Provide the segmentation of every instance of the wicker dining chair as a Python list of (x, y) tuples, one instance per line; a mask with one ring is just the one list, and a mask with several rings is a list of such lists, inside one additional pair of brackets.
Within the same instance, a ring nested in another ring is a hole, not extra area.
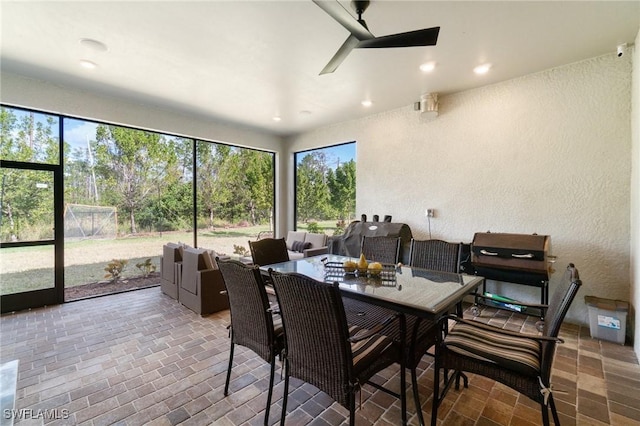
[(258, 266), (249, 266), (234, 260), (217, 260), (220, 271), (223, 277), (229, 302), (231, 322), (230, 329), (231, 345), (224, 394), (228, 395), (229, 386), (234, 354), (234, 348), (236, 344), (249, 348), (270, 364), (270, 373), (269, 386), (264, 421), (264, 425), (268, 424), (272, 395), (276, 357), (280, 354), (284, 347), (284, 334), (280, 316), (272, 313), (264, 284)]
[[(422, 358), (426, 354), (428, 349), (436, 343), (439, 330), (436, 322), (420, 318), (413, 315), (406, 315), (406, 336), (404, 355), (405, 368), (409, 370), (411, 375), (412, 391), (418, 419), (420, 425), (425, 425), (424, 421), (417, 380), (417, 368)], [(362, 301), (349, 298), (342, 298), (348, 323), (369, 329), (383, 322), (385, 318), (393, 315), (394, 311)], [(401, 332), (398, 321), (394, 321), (384, 327), (379, 332), (397, 341), (401, 339)], [(401, 352), (397, 352), (398, 357), (395, 361), (398, 365), (401, 361), (399, 356)]]
[[(453, 380), (458, 390), (461, 375), (464, 380), (464, 386), (468, 387), (467, 377), (458, 373), (468, 372), (495, 380), (519, 392), (541, 405), (543, 425), (549, 425), (549, 407), (551, 409), (555, 425), (559, 425), (559, 420), (555, 405), (550, 382), (551, 370), (557, 343), (563, 343), (557, 336), (566, 314), (581, 284), (578, 271), (573, 264), (569, 264), (562, 282), (556, 290), (548, 307), (544, 308), (546, 312), (542, 335), (525, 334), (499, 328), (454, 316), (446, 316), (441, 323), (444, 338), (436, 345), (436, 359), (434, 369), (434, 393), (431, 425), (435, 426), (437, 422), (437, 410)], [(445, 381), (443, 391), (439, 390), (441, 369), (445, 369)], [(455, 325), (447, 331), (447, 320), (455, 320)], [(448, 377), (447, 370), (457, 372)], [(530, 305), (539, 308), (542, 305)]]
[(409, 266), (433, 270), (458, 273), (459, 267), (461, 244), (434, 239), (426, 240), (418, 240), (412, 239), (410, 245)]
[(257, 241), (249, 241), (250, 250), (254, 264), (261, 266), (288, 261), (290, 260), (287, 249), (285, 238), (264, 238)]
[[(366, 330), (356, 326), (348, 326), (338, 283), (323, 283), (297, 273), (280, 273), (269, 271), (276, 293), (285, 333), (285, 348), (283, 355), (285, 378), (281, 425), (285, 422), (288, 394), (289, 378), (294, 377), (313, 385), (347, 408), (350, 414), (350, 425), (355, 425), (355, 394), (373, 375), (391, 365), (398, 357), (398, 345), (388, 337), (377, 333), (377, 329)], [(393, 315), (379, 325), (378, 330), (389, 322), (396, 320), (397, 315)], [(387, 390), (387, 392), (404, 399), (404, 388), (399, 395)]]
[(361, 245), (361, 252), (367, 260), (390, 264), (396, 264), (399, 258), (401, 241), (399, 237), (392, 237), (378, 236), (370, 237), (364, 236)]
[[(462, 243), (453, 243), (437, 239), (421, 240), (411, 239), (409, 259), (410, 261), (409, 266), (438, 271), (460, 273), (460, 260)], [(456, 309), (459, 316), (462, 316), (462, 303), (459, 303)]]

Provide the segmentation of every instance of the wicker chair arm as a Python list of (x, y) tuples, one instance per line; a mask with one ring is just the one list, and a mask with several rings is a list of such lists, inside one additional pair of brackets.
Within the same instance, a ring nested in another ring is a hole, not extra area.
[(361, 341), (381, 332), (384, 328), (397, 319), (398, 319), (400, 314), (396, 313), (388, 317), (383, 321), (367, 331), (367, 332), (353, 336), (348, 339), (349, 342), (353, 343)]
[(452, 320), (489, 331), (509, 336), (533, 339), (542, 342), (554, 342), (565, 343), (561, 338), (541, 335), (526, 334), (504, 329), (471, 320), (464, 319), (452, 314), (442, 317), (440, 321), (447, 320)]

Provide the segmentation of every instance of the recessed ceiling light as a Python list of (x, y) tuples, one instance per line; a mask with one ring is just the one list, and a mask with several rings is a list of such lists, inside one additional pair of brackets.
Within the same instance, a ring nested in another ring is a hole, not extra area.
[(95, 69), (97, 66), (97, 64), (91, 61), (87, 60), (80, 60), (80, 64), (83, 68), (90, 69)]
[(485, 74), (490, 70), (491, 66), (491, 64), (487, 63), (488, 64), (483, 64), (475, 67), (473, 71), (477, 74)]
[(276, 116), (272, 117), (273, 121), (279, 122), (280, 120), (281, 122), (281, 117), (279, 116)]
[(372, 106), (373, 102), (369, 100), (363, 100), (361, 103), (361, 105), (365, 107), (369, 107)]
[(436, 65), (435, 62), (428, 62), (420, 65), (420, 67), (419, 67), (421, 71), (426, 73), (431, 72), (434, 70)]
[(79, 41), (81, 45), (95, 51), (98, 51), (103, 52), (108, 50), (107, 45), (97, 40), (88, 38), (81, 38)]

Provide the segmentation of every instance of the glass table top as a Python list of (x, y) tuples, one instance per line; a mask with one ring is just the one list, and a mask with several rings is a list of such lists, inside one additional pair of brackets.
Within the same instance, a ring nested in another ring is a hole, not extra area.
[(264, 266), (260, 269), (265, 272), (270, 269), (284, 273), (296, 272), (320, 281), (329, 282), (338, 282), (343, 294), (349, 298), (349, 293), (356, 297), (403, 311), (425, 316), (433, 316), (441, 314), (475, 289), (483, 281), (482, 277), (463, 274), (441, 272), (403, 266), (386, 266), (381, 277), (360, 276), (352, 273), (347, 273), (339, 266), (346, 260), (358, 261), (357, 259), (336, 255), (322, 255)]

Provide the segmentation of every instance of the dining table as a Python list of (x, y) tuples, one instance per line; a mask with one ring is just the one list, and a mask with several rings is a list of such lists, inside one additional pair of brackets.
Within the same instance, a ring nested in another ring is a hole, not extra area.
[[(401, 346), (405, 347), (406, 335), (405, 315), (412, 315), (425, 319), (435, 321), (457, 307), (466, 295), (474, 293), (484, 281), (482, 276), (436, 271), (418, 268), (400, 264), (394, 265), (383, 264), (378, 270), (354, 270), (352, 261), (357, 263), (358, 259), (340, 255), (326, 254), (260, 266), (261, 272), (266, 275), (271, 270), (282, 273), (298, 273), (323, 282), (338, 282), (342, 297), (351, 298), (392, 310), (401, 315)], [(402, 425), (407, 425), (406, 410), (406, 398), (401, 398)], [(406, 389), (405, 366), (401, 361), (401, 388)]]

